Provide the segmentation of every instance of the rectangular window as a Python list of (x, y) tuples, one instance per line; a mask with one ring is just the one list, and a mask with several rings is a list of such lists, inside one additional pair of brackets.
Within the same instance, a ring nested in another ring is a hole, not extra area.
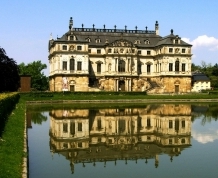
[(173, 71), (173, 63), (169, 63), (169, 71)]
[(101, 128), (101, 119), (98, 119), (97, 122), (97, 126), (98, 130), (101, 130), (102, 126)]
[(113, 51), (110, 49), (108, 49), (108, 53), (111, 53)]
[(182, 63), (182, 71), (185, 71), (185, 63)]
[(91, 53), (91, 49), (88, 49), (88, 53)]
[(101, 73), (101, 64), (99, 62), (97, 65), (97, 73)]
[(169, 53), (172, 53), (173, 52), (173, 48), (169, 48)]
[(82, 46), (77, 46), (77, 50), (82, 50)]
[(169, 128), (172, 129), (173, 128), (173, 124), (172, 120), (169, 120)]
[(101, 50), (99, 49), (97, 49), (97, 54), (101, 54)]
[(68, 132), (68, 124), (67, 123), (63, 123), (63, 132), (66, 133)]
[(81, 148), (82, 148), (82, 142), (78, 142), (78, 147)]
[(182, 53), (186, 53), (184, 52), (186, 51), (183, 47), (182, 52)]
[(141, 54), (141, 50), (138, 50), (138, 54)]
[(151, 55), (151, 51), (147, 51), (147, 55)]
[(185, 138), (181, 139), (181, 143), (184, 144), (185, 144), (185, 139), (183, 139)]
[(63, 45), (62, 48), (62, 50), (67, 50), (67, 46), (65, 45)]
[(67, 61), (63, 61), (63, 70), (67, 70)]
[(182, 128), (185, 128), (185, 121), (183, 119), (182, 124)]
[(147, 120), (147, 127), (151, 127), (151, 121), (149, 117)]
[(82, 123), (78, 123), (78, 131), (82, 131)]
[(77, 70), (81, 71), (82, 69), (82, 63), (83, 62), (79, 61), (77, 63)]

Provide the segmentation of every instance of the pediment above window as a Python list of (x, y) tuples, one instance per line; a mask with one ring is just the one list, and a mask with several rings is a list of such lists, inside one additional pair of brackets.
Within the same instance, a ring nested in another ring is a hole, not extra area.
[(103, 64), (103, 62), (101, 61), (97, 61), (94, 63), (99, 64)]

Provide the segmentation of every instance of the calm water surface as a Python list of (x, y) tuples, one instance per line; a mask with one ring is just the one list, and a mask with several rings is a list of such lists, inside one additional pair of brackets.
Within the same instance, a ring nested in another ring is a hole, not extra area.
[(60, 108), (40, 109), (39, 107), (27, 109), (28, 128), (29, 162), (29, 178), (61, 178), (76, 177), (111, 178), (123, 177), (127, 178), (140, 177), (170, 178), (179, 177), (196, 177), (211, 178), (218, 177), (218, 105), (209, 104), (205, 105), (171, 104), (162, 104), (160, 105), (148, 105), (141, 107), (114, 108), (88, 109), (76, 109), (72, 107), (61, 106)]

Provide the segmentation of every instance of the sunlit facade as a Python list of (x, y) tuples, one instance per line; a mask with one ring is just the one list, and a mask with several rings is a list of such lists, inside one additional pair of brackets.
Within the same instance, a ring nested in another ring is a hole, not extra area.
[(185, 93), (191, 91), (191, 45), (183, 41), (179, 36), (174, 34), (172, 29), (168, 36), (162, 37), (159, 34), (159, 25), (157, 21), (154, 26), (156, 30), (142, 30), (138, 30), (136, 26), (134, 30), (128, 30), (126, 25), (124, 29), (117, 29), (116, 26), (112, 29), (108, 29), (104, 26), (102, 29), (96, 28), (94, 24), (92, 28), (84, 28), (84, 25), (80, 28), (74, 28), (72, 17), (69, 24), (69, 31), (65, 33), (62, 37), (55, 39), (51, 38), (49, 41), (49, 64), (50, 68), (49, 75), (49, 79), (50, 91), (138, 91), (145, 91), (149, 93)]

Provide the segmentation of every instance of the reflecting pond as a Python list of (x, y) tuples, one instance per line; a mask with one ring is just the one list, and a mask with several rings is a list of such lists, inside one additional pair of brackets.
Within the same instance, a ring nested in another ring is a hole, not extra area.
[(109, 178), (124, 177), (128, 178), (139, 177), (165, 177), (169, 178), (180, 177), (205, 177), (209, 178), (218, 177), (218, 171), (217, 167), (218, 161), (218, 105), (212, 104), (162, 104), (158, 105), (153, 104), (141, 106), (111, 107), (78, 107), (66, 105), (43, 107), (27, 107), (28, 142), (29, 150), (29, 178), (57, 178), (80, 177)]

